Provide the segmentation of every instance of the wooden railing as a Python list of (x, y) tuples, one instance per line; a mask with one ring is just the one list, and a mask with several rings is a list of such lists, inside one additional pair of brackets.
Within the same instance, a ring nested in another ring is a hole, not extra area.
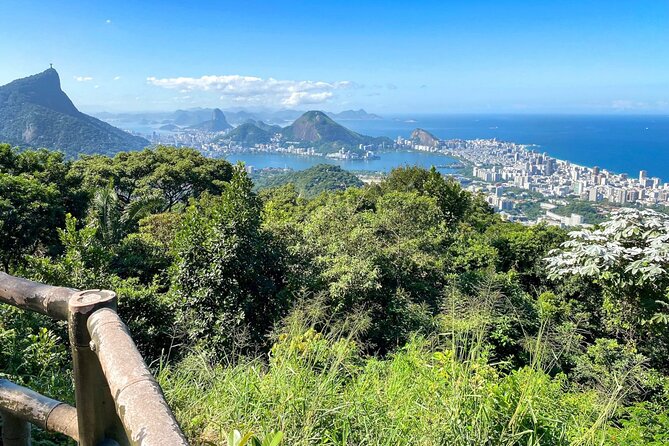
[(125, 325), (116, 312), (116, 293), (106, 290), (78, 290), (41, 284), (0, 272), (0, 302), (47, 315), (57, 320), (67, 320), (72, 354), (76, 407), (54, 400), (6, 380), (0, 380), (0, 413), (2, 417), (2, 446), (30, 446), (30, 425), (34, 424), (45, 430), (61, 433), (73, 439), (83, 446), (188, 446), (187, 441), (163, 396), (161, 388), (149, 370), (137, 349)]

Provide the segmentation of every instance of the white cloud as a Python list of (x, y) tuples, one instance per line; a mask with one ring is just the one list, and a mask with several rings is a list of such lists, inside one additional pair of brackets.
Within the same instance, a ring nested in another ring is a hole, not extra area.
[(101, 86), (98, 85), (95, 85), (94, 88), (97, 89)]
[(116, 76), (112, 79), (115, 81), (117, 81), (121, 79), (121, 76)]
[(105, 23), (107, 24), (111, 24), (112, 23), (111, 19), (107, 19)]
[(294, 107), (301, 105), (322, 103), (332, 98), (337, 90), (352, 88), (356, 85), (349, 81), (334, 82), (281, 80), (270, 78), (265, 79), (251, 76), (229, 75), (216, 76), (212, 75), (198, 78), (188, 77), (164, 78), (148, 77), (147, 82), (152, 85), (168, 89), (176, 89), (181, 93), (200, 91), (216, 93), (223, 100), (227, 99), (237, 103), (249, 105), (277, 105)]
[(650, 102), (624, 99), (620, 99), (614, 100), (610, 103), (610, 108), (616, 111), (621, 112), (639, 111), (643, 112), (654, 111), (666, 111), (669, 106), (669, 101), (663, 100), (659, 100)]
[(93, 78), (89, 76), (74, 76), (74, 79), (78, 82), (89, 82), (93, 80)]

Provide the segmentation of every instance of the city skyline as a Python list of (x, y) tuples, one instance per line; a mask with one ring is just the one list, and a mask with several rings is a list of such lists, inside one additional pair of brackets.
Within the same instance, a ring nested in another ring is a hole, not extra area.
[(8, 25), (0, 29), (0, 50), (6, 62), (0, 70), (0, 84), (44, 70), (53, 62), (64, 87), (83, 111), (151, 111), (198, 107), (217, 107), (232, 109), (324, 109), (334, 111), (363, 108), (373, 113), (669, 113), (669, 83), (666, 78), (669, 4), (662, 2), (563, 2), (552, 5), (513, 1), (493, 2), (479, 1), (456, 5), (431, 2), (408, 5), (398, 2), (378, 2), (325, 4), (262, 2), (202, 2), (195, 8), (168, 2), (116, 2), (100, 6), (72, 0), (55, 7), (46, 1), (6, 1), (0, 5), (0, 14)]

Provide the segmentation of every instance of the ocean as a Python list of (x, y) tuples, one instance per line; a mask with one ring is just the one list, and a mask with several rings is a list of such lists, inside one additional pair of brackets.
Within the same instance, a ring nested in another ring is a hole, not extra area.
[(544, 151), (554, 157), (590, 167), (597, 166), (619, 173), (627, 173), (637, 177), (639, 170), (647, 170), (649, 176), (658, 176), (669, 183), (669, 115), (638, 115), (634, 116), (608, 115), (603, 116), (581, 115), (413, 115), (375, 121), (344, 121), (342, 124), (360, 133), (376, 136), (387, 136), (393, 138), (399, 135), (407, 137), (414, 128), (420, 127), (443, 139), (464, 139), (491, 138), (525, 144), (539, 145), (535, 150)]

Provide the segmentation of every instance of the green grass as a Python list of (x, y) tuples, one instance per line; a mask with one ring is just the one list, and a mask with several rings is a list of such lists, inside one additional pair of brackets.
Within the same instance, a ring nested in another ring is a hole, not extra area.
[[(362, 357), (355, 339), (355, 329), (327, 329), (299, 311), (285, 325), (268, 357), (244, 360), (228, 365), (212, 365), (204, 354), (193, 354), (178, 365), (162, 369), (158, 379), (193, 445), (226, 444), (226, 433), (237, 430), (262, 436), (281, 430), (284, 445), (577, 445), (604, 444), (610, 429), (609, 421), (619, 402), (620, 393), (607, 397), (602, 393), (572, 389), (564, 375), (550, 376), (540, 368), (547, 361), (537, 358), (528, 366), (506, 373), (489, 359), (483, 338), (487, 327), (485, 319), (459, 319), (444, 317), (445, 332), (438, 341), (416, 336), (402, 349), (386, 358)], [(542, 339), (531, 342), (533, 351), (548, 354)]]

